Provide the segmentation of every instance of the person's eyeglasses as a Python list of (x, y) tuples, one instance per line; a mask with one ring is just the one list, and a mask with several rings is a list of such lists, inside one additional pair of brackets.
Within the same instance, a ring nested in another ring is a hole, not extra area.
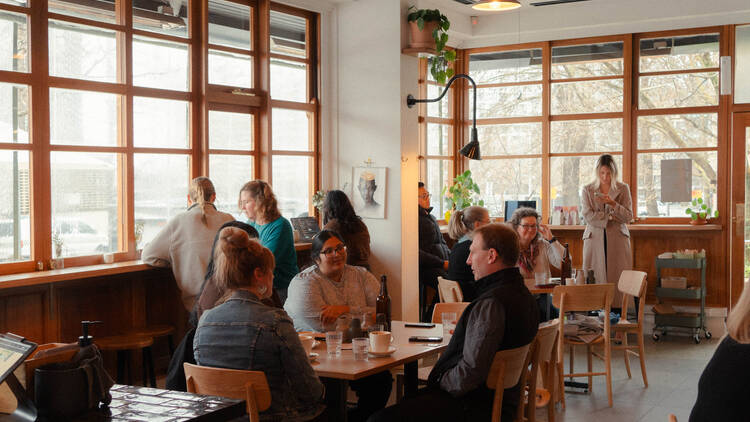
[(521, 224), (520, 227), (521, 227), (528, 230), (532, 229), (536, 229), (537, 227), (537, 225), (536, 224), (530, 225)]
[(341, 254), (345, 252), (347, 248), (346, 247), (343, 243), (341, 244), (340, 244), (334, 248), (327, 248), (321, 251), (321, 254), (328, 258), (330, 258), (336, 254)]
[(432, 194), (428, 193), (425, 193), (425, 194), (418, 195), (420, 199), (428, 199), (432, 197)]

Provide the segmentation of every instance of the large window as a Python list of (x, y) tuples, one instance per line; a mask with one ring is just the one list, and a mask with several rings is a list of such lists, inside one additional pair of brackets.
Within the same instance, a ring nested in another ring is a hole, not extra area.
[[(119, 0), (83, 4), (77, 0), (49, 0), (46, 11), (38, 11), (36, 2), (0, 1), (0, 191), (5, 193), (0, 215), (0, 273), (30, 271), (51, 258), (66, 257), (66, 266), (101, 263), (103, 253), (114, 252), (118, 260), (132, 259), (174, 215), (185, 210), (188, 183), (193, 176), (208, 175), (217, 187), (217, 208), (238, 215), (238, 192), (243, 183), (259, 177), (270, 181), (276, 191), (283, 214), (289, 217), (311, 212), (310, 195), (317, 187), (318, 104), (317, 95), (317, 17), (314, 13), (274, 4), (267, 0), (207, 0), (206, 16), (191, 14), (200, 8), (188, 1), (173, 3), (148, 0), (132, 3), (132, 10), (121, 12)], [(195, 31), (200, 31), (208, 44), (196, 43)], [(261, 48), (272, 53), (260, 60), (256, 53)]]

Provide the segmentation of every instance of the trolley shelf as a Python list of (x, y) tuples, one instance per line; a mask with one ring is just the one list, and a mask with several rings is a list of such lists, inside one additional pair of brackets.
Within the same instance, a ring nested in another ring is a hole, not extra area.
[(656, 287), (656, 296), (660, 298), (692, 299), (700, 299), (703, 293), (703, 289), (699, 288), (688, 288), (684, 289), (672, 288), (668, 288)]
[[(667, 327), (680, 327), (692, 330), (693, 338), (696, 344), (700, 342), (700, 332), (703, 331), (705, 338), (711, 338), (711, 333), (706, 329), (705, 306), (706, 284), (706, 257), (701, 257), (692, 259), (662, 259), (656, 258), (655, 263), (657, 275), (657, 284), (655, 292), (658, 301), (664, 298), (675, 299), (690, 299), (700, 301), (700, 313), (656, 314), (653, 335), (655, 341), (659, 341), (660, 335), (667, 335)], [(661, 271), (666, 268), (700, 269), (700, 287), (692, 287), (685, 289), (678, 289), (661, 287)]]

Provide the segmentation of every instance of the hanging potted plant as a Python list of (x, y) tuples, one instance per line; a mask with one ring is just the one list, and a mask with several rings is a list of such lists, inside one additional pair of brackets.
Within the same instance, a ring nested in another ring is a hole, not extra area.
[(453, 185), (444, 187), (441, 195), (446, 198), (449, 208), (445, 213), (444, 217), (446, 222), (449, 222), (453, 211), (475, 205), (480, 206), (484, 206), (484, 201), (479, 199), (480, 191), (478, 184), (473, 181), (470, 170), (466, 170), (465, 172), (455, 177)]
[(443, 84), (454, 75), (454, 70), (449, 67), (450, 62), (455, 61), (456, 55), (455, 51), (445, 49), (448, 38), (447, 32), (450, 27), (450, 23), (446, 16), (442, 14), (438, 9), (418, 9), (414, 6), (410, 6), (407, 18), (411, 28), (411, 48), (434, 48), (435, 52), (435, 56), (430, 56), (428, 60), (431, 74), (438, 83)]
[(695, 225), (700, 225), (707, 224), (707, 220), (710, 218), (718, 218), (719, 213), (718, 210), (715, 210), (712, 216), (712, 210), (708, 205), (704, 203), (702, 198), (696, 198), (692, 200), (691, 205), (686, 210), (686, 214), (690, 216), (691, 219), (690, 224)]

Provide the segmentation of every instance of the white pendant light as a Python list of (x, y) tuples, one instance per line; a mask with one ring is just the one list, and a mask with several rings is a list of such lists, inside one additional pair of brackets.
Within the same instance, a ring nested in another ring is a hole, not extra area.
[(516, 9), (521, 7), (520, 1), (516, 0), (483, 0), (473, 5), (472, 8), (476, 10), (487, 11), (504, 11)]

